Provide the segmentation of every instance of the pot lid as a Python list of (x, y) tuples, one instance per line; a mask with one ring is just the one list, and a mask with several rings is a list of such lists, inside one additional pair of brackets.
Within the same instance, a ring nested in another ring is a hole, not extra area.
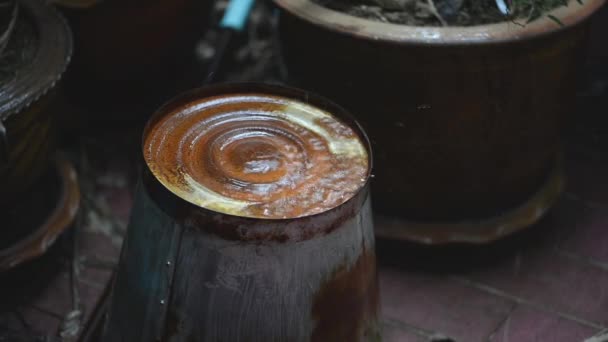
[(20, 0), (19, 4), (20, 8), (17, 20), (12, 34), (5, 49), (0, 56), (0, 120), (4, 121), (10, 116), (17, 113), (37, 100), (55, 86), (56, 82), (61, 78), (69, 63), (72, 52), (72, 41), (71, 32), (64, 18), (52, 7), (39, 0)]

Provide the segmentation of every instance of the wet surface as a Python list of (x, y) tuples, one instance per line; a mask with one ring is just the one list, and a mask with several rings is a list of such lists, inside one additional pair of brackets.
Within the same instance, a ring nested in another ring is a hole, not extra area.
[(377, 323), (373, 318), (377, 317), (377, 312), (379, 303), (378, 290), (378, 285), (375, 254), (364, 246), (361, 255), (354, 265), (348, 268), (342, 267), (335, 272), (331, 280), (322, 286), (314, 301), (312, 314), (317, 324), (310, 340), (318, 342), (329, 341), (356, 341), (358, 336), (371, 336), (378, 334)]
[(349, 200), (367, 181), (369, 170), (367, 150), (355, 131), (329, 114), (310, 105), (285, 98), (255, 93), (237, 94), (222, 97), (216, 96), (184, 104), (160, 118), (149, 128), (144, 144), (144, 156), (153, 173), (170, 191), (192, 203), (211, 210), (239, 216), (266, 218), (293, 218), (316, 214), (335, 207)]

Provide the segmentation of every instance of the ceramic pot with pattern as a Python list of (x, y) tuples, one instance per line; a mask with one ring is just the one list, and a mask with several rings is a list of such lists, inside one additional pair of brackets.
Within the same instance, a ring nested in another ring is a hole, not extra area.
[(9, 40), (0, 58), (0, 135), (0, 203), (10, 202), (16, 196), (23, 193), (47, 169), (49, 161), (53, 154), (54, 118), (58, 113), (54, 112), (53, 101), (61, 79), (70, 61), (72, 50), (72, 42), (71, 31), (63, 18), (54, 8), (36, 0), (21, 0), (19, 13)]

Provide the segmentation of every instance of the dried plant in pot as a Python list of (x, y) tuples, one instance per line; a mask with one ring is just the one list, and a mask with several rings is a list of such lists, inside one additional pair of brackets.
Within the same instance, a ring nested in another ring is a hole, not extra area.
[(575, 96), (575, 79), (579, 47), (585, 36), (587, 19), (604, 4), (604, 0), (571, 1), (530, 22), (515, 20), (472, 26), (409, 26), (362, 18), (328, 8), (309, 0), (274, 0), (281, 10), (279, 24), (281, 51), (291, 81), (333, 99), (354, 113), (371, 136), (376, 159), (375, 178), (372, 187), (376, 212), (402, 217), (407, 223), (393, 225), (382, 235), (432, 244), (451, 242), (479, 243), (494, 240), (532, 224), (544, 214), (561, 191), (562, 181), (559, 167), (561, 119), (569, 112)]

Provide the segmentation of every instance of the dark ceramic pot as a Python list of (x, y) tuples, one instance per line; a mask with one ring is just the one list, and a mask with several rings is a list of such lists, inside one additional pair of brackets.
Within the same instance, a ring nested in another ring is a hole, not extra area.
[(28, 192), (15, 199), (8, 205), (2, 206), (0, 210), (3, 221), (2, 229), (0, 231), (0, 273), (16, 267), (30, 260), (44, 255), (54, 243), (72, 224), (78, 212), (80, 201), (80, 191), (75, 170), (67, 160), (58, 153), (43, 174), (33, 185), (37, 191)]
[(608, 6), (603, 6), (593, 18), (591, 26), (589, 41), (589, 59), (593, 62), (600, 64), (604, 67), (604, 71), (608, 69), (608, 45), (605, 40), (605, 35), (608, 30)]
[(472, 27), (411, 27), (357, 18), (322, 7), (308, 0), (274, 0), (280, 8), (280, 43), (291, 81), (329, 97), (353, 112), (369, 134), (375, 151), (376, 167), (373, 187), (375, 211), (398, 216), (421, 222), (456, 222), (485, 220), (526, 205), (535, 196), (543, 200), (533, 204), (535, 214), (525, 221), (527, 225), (535, 221), (546, 211), (558, 194), (549, 176), (559, 165), (561, 119), (570, 111), (574, 98), (578, 55), (587, 27), (587, 19), (603, 4), (605, 0), (571, 1), (570, 6), (555, 9), (551, 14), (563, 21), (563, 28), (546, 17), (523, 26), (510, 22)]
[(18, 6), (16, 0), (0, 0), (0, 55), (1, 55), (8, 42), (8, 41), (13, 30), (18, 16)]
[[(290, 218), (257, 218), (214, 211), (192, 204), (192, 192), (179, 192), (181, 181), (164, 177), (162, 182), (153, 174), (156, 164), (147, 163), (139, 187), (114, 286), (104, 341), (378, 341), (378, 299), (373, 228), (368, 183), (371, 168), (369, 164), (361, 188), (342, 204), (312, 215)], [(211, 129), (197, 121), (181, 124), (160, 140), (178, 149), (181, 178), (199, 177), (202, 167), (198, 160), (207, 158), (227, 135), (228, 143), (247, 148), (267, 138), (269, 149), (282, 147), (269, 142), (276, 138), (315, 153), (308, 140), (300, 138), (301, 128), (285, 132), (280, 124), (268, 129), (263, 118), (278, 110), (282, 113), (293, 113), (282, 104), (301, 106), (295, 101), (328, 111), (350, 126), (365, 143), (369, 159), (372, 153), (363, 132), (340, 108), (323, 99), (303, 91), (285, 88), (246, 84), (204, 88), (182, 95), (161, 108), (148, 124), (144, 134), (144, 142), (160, 121), (171, 115), (187, 116), (194, 112), (219, 113)], [(210, 147), (207, 153), (190, 158), (187, 150), (198, 150), (200, 144)], [(221, 118), (234, 118), (245, 113), (252, 116), (227, 123)], [(144, 143), (144, 155), (156, 149)], [(282, 96), (281, 104), (273, 100), (273, 96)], [(174, 156), (161, 153), (163, 159)], [(214, 131), (203, 137), (207, 129)], [(230, 135), (237, 130), (242, 134)], [(242, 157), (251, 158), (246, 152)]]
[(204, 27), (213, 1), (207, 0), (154, 0), (150, 1), (134, 0), (106, 0), (102, 1), (74, 0), (56, 0), (55, 2), (64, 12), (74, 33), (75, 43), (74, 61), (68, 80), (68, 89), (76, 101), (93, 101), (96, 107), (107, 105), (116, 102), (138, 102), (143, 98), (158, 97), (173, 86), (177, 78), (183, 77), (184, 67), (194, 55), (194, 46)]
[(52, 8), (36, 0), (20, 1), (19, 17), (0, 63), (6, 66), (1, 72), (0, 97), (0, 203), (11, 201), (15, 196), (24, 192), (47, 168), (48, 162), (53, 150), (53, 139), (54, 133), (53, 122), (55, 115), (52, 104), (60, 80), (70, 60), (72, 49), (71, 33), (63, 17)]

